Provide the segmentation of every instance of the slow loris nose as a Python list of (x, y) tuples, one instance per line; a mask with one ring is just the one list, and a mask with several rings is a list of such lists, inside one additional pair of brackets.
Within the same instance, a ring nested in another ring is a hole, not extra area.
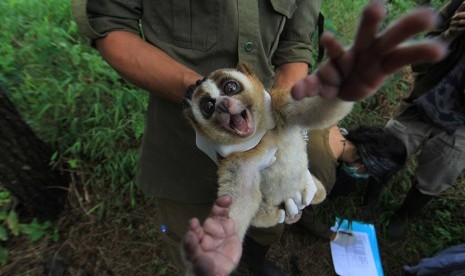
[(220, 101), (216, 106), (217, 111), (225, 113), (229, 113), (229, 101), (226, 99), (224, 99)]

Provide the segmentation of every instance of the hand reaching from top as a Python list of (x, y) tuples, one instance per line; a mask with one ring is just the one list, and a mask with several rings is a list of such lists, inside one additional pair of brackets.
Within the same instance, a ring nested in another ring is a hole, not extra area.
[(383, 1), (374, 1), (365, 7), (358, 29), (354, 44), (346, 50), (331, 34), (323, 34), (321, 42), (327, 51), (329, 61), (324, 64), (314, 73), (296, 83), (292, 89), (292, 96), (297, 100), (318, 95), (325, 98), (337, 97), (346, 101), (358, 101), (366, 98), (374, 94), (388, 76), (404, 66), (422, 62), (435, 62), (439, 60), (445, 55), (446, 46), (436, 40), (428, 40), (408, 44), (403, 42), (414, 35), (432, 27), (436, 21), (436, 14), (428, 9), (419, 9), (401, 18), (378, 35), (376, 32), (385, 13)]

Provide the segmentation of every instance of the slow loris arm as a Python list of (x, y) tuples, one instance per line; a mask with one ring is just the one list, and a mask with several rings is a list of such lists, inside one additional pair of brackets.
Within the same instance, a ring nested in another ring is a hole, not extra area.
[(272, 106), (275, 111), (277, 111), (278, 117), (277, 115), (278, 124), (285, 125), (298, 125), (305, 128), (314, 129), (321, 129), (335, 124), (344, 117), (352, 110), (353, 102), (344, 101), (338, 98), (327, 99), (317, 96), (301, 99), (303, 100), (296, 101), (287, 90), (276, 90), (278, 91), (273, 91)]
[(226, 160), (226, 164), (221, 164), (218, 171), (219, 175), (218, 181), (219, 185), (218, 196), (228, 195), (234, 198), (230, 208), (230, 216), (235, 223), (236, 232), (239, 238), (242, 240), (251, 221), (259, 207), (262, 197), (259, 189), (260, 177), (258, 171), (249, 168), (251, 167), (244, 166), (242, 160), (238, 159), (231, 160)]

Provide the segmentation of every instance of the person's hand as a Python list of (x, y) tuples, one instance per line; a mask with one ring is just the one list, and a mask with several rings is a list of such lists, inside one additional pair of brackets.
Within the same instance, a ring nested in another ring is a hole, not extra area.
[(191, 219), (189, 223), (189, 230), (184, 237), (183, 242), (184, 253), (187, 260), (192, 263), (193, 269), (196, 275), (213, 275), (217, 276), (228, 275), (233, 271), (238, 264), (242, 253), (242, 246), (241, 241), (234, 231), (235, 229), (234, 222), (229, 216), (229, 210), (232, 200), (230, 196), (222, 196), (217, 199), (212, 208), (210, 215), (201, 226), (197, 218)]
[(453, 40), (462, 34), (465, 30), (465, 0), (459, 7), (454, 14), (451, 19), (451, 21), (449, 25), (449, 28), (445, 31), (443, 35), (445, 40), (447, 41), (451, 41)]
[(321, 42), (327, 51), (329, 61), (321, 66), (316, 72), (296, 83), (291, 91), (293, 97), (297, 100), (318, 95), (324, 98), (332, 98), (337, 97), (346, 101), (358, 101), (366, 98), (374, 94), (388, 76), (404, 66), (422, 62), (435, 62), (439, 60), (445, 55), (446, 47), (437, 40), (426, 40), (422, 42), (403, 44), (408, 38), (433, 26), (436, 20), (436, 16), (430, 9), (420, 9), (405, 16), (400, 19), (378, 35), (376, 33), (381, 21), (385, 14), (385, 9), (382, 1), (376, 1), (371, 3), (364, 9), (355, 40), (354, 44), (346, 50), (331, 34), (323, 34)]
[(341, 246), (346, 247), (347, 247), (354, 244), (356, 242), (356, 238), (352, 232), (339, 230), (333, 233), (334, 235), (334, 239), (331, 241)]

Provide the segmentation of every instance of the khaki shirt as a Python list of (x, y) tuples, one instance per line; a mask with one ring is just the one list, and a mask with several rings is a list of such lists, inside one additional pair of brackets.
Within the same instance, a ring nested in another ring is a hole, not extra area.
[[(248, 63), (268, 88), (272, 86), (274, 79), (274, 67), (289, 62), (311, 62), (311, 39), (315, 30), (322, 0), (201, 0), (193, 1), (179, 0), (165, 1), (143, 0), (88, 0), (86, 14), (84, 0), (73, 0), (73, 13), (81, 31), (91, 39), (96, 39), (113, 30), (122, 30), (138, 34), (148, 42), (160, 48), (176, 60), (199, 73), (205, 75), (218, 68), (235, 67), (239, 61)], [(154, 95), (150, 95), (147, 120), (138, 172), (138, 183), (145, 192), (155, 196), (190, 203), (202, 203), (211, 202), (216, 198), (217, 188), (216, 165), (204, 154), (196, 148), (194, 131), (183, 116), (181, 105), (164, 100)]]
[(336, 174), (337, 168), (339, 164), (337, 159), (334, 155), (329, 143), (330, 128), (315, 130), (309, 130), (308, 133), (307, 152), (309, 160), (309, 168), (312, 174), (321, 182), (329, 196), (333, 188), (336, 181)]

